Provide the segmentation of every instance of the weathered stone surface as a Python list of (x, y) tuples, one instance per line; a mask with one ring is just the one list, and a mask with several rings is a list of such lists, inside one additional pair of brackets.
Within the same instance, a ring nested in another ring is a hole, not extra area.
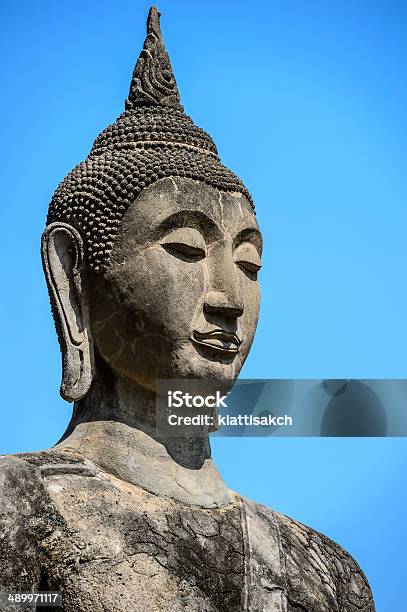
[(1, 459), (0, 470), (3, 481), (1, 559), (2, 588), (34, 590), (43, 589), (62, 590), (65, 611), (122, 611), (127, 610), (155, 612), (166, 610), (236, 612), (241, 610), (260, 611), (370, 611), (374, 609), (367, 583), (356, 563), (338, 546), (320, 534), (281, 515), (232, 493), (230, 502), (222, 508), (207, 509), (189, 505), (164, 496), (157, 496), (99, 469), (79, 453), (51, 451)]
[[(161, 38), (157, 10), (150, 10), (147, 39), (133, 76), (126, 112), (98, 137), (88, 159), (68, 176), (54, 195), (43, 237), (42, 258), (63, 359), (62, 397), (75, 403), (72, 421), (59, 443), (51, 450), (0, 458), (0, 591), (62, 590), (64, 612), (374, 612), (370, 590), (357, 564), (338, 546), (320, 534), (273, 511), (245, 499), (227, 488), (211, 459), (207, 427), (170, 437), (159, 427), (165, 417), (155, 405), (158, 379), (212, 380), (227, 388), (235, 381), (250, 350), (256, 328), (260, 299), (258, 279), (262, 242), (249, 193), (241, 181), (220, 163), (213, 140), (184, 116), (170, 63)], [(28, 605), (3, 609), (30, 609)]]

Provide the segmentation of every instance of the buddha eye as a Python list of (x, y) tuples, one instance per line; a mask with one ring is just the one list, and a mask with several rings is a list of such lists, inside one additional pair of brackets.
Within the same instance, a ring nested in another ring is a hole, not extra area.
[(193, 246), (189, 244), (177, 242), (167, 242), (162, 244), (162, 246), (166, 251), (174, 256), (179, 258), (185, 261), (198, 261), (202, 259), (206, 256), (205, 250), (198, 247)]
[(261, 265), (259, 265), (249, 261), (236, 261), (237, 265), (247, 271), (252, 273), (256, 273), (261, 269)]
[(255, 246), (251, 243), (246, 242), (239, 245), (236, 249), (234, 255), (234, 260), (237, 266), (252, 280), (257, 280), (257, 275), (261, 267), (261, 262), (259, 254)]
[(206, 246), (205, 241), (201, 233), (194, 228), (184, 227), (176, 229), (164, 237), (160, 244), (166, 251), (175, 257), (187, 262), (196, 262), (206, 257)]
[(257, 280), (259, 270), (262, 269), (260, 265), (253, 264), (252, 262), (244, 261), (237, 261), (236, 263), (241, 270), (252, 280)]

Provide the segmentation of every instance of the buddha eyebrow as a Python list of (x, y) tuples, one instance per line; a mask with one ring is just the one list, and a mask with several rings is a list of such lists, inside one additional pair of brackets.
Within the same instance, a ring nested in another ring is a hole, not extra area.
[(184, 227), (188, 227), (196, 229), (203, 234), (204, 237), (211, 241), (219, 239), (222, 234), (216, 223), (203, 212), (196, 210), (182, 210), (171, 215), (164, 219), (158, 226), (157, 230), (161, 236), (163, 236), (173, 230)]
[(243, 228), (234, 238), (233, 245), (235, 247), (241, 243), (247, 241), (253, 243), (258, 250), (260, 255), (262, 254), (263, 242), (261, 232), (255, 227)]

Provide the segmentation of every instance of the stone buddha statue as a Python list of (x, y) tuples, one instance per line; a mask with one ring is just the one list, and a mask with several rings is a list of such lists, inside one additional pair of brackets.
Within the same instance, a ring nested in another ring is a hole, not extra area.
[[(158, 10), (153, 7), (148, 15), (146, 40), (134, 71), (124, 113), (97, 137), (88, 157), (62, 181), (52, 199), (42, 243), (43, 264), (63, 360), (61, 395), (74, 404), (73, 417), (62, 439), (51, 449), (0, 458), (0, 591), (60, 591), (65, 612), (272, 612), (373, 612), (374, 606), (369, 586), (357, 563), (338, 545), (308, 527), (239, 495), (225, 485), (211, 458), (208, 436), (165, 439), (157, 433), (156, 395), (158, 379), (207, 379), (233, 385), (249, 352), (257, 322), (260, 296), (258, 278), (262, 243), (251, 196), (239, 178), (222, 165), (212, 139), (185, 114), (161, 35)], [(25, 604), (11, 609), (36, 609)]]

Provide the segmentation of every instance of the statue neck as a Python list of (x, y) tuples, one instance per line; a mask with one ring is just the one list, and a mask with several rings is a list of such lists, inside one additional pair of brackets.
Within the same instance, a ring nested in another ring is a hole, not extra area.
[(165, 437), (157, 428), (155, 421), (155, 394), (137, 385), (121, 380), (107, 381), (99, 376), (87, 396), (75, 404), (73, 415), (65, 433), (55, 448), (59, 450), (75, 450), (107, 472), (157, 495), (170, 497), (184, 503), (206, 507), (217, 507), (226, 505), (231, 501), (230, 493), (212, 461), (208, 433), (202, 429), (198, 436), (195, 427), (194, 436)]

